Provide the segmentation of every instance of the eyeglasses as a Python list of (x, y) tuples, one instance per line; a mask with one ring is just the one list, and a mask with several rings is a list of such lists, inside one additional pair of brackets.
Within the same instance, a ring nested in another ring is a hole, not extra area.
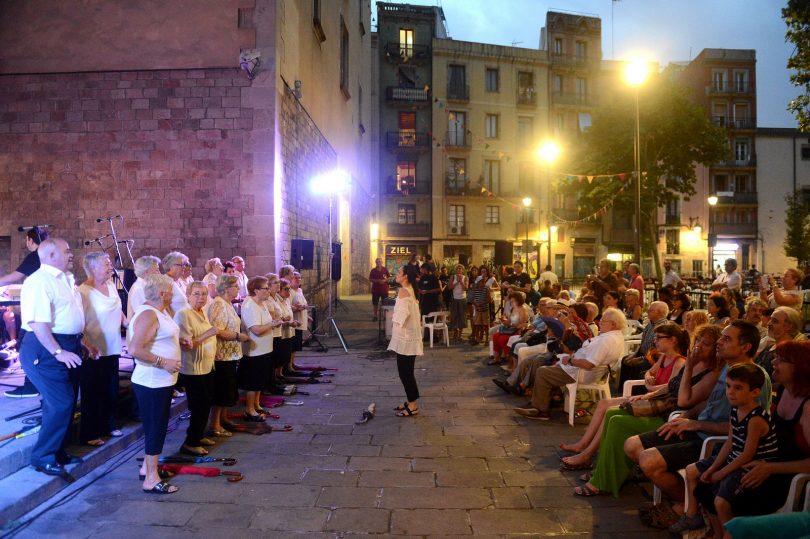
[(268, 286), (264, 287), (260, 287), (257, 289), (262, 290), (268, 290), (271, 288)]
[(280, 290), (285, 291), (287, 291), (291, 289), (290, 287), (284, 287)]
[(172, 265), (175, 266), (187, 268), (190, 268), (192, 264), (188, 263), (176, 263)]
[(656, 336), (655, 334), (654, 340), (666, 339), (667, 338), (672, 338), (672, 336), (663, 335), (657, 334)]

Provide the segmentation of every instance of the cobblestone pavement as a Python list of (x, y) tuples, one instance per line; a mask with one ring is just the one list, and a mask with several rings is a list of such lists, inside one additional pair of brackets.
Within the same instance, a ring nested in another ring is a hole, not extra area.
[[(371, 323), (368, 298), (349, 298), (335, 315), (351, 346), (347, 355), (336, 344), (326, 355), (307, 351), (298, 362), (338, 368), (331, 384), (304, 386), (312, 395), (292, 397), (306, 404), (275, 409), (282, 418), (271, 424), (292, 424), (295, 430), (262, 435), (238, 434), (214, 447), (211, 456), (233, 456), (240, 460), (233, 469), (245, 473), (242, 482), (229, 483), (222, 477), (178, 476), (172, 482), (181, 488), (177, 494), (159, 496), (143, 493), (137, 480), (136, 447), (100, 468), (94, 479), (81, 480), (75, 493), (39, 515), (16, 537), (242, 537), (342, 537), (365, 535), (428, 537), (471, 535), (486, 537), (664, 537), (640, 523), (636, 511), (650, 485), (627, 484), (620, 499), (606, 496), (584, 499), (572, 495), (578, 474), (559, 472), (557, 443), (577, 439), (583, 426), (569, 427), (560, 410), (551, 422), (536, 422), (519, 418), (510, 409), (524, 401), (505, 394), (490, 382), (496, 368), (486, 366), (484, 348), (463, 346), (433, 348), (417, 361), (417, 377), (422, 395), (420, 415), (415, 418), (395, 418), (392, 408), (403, 401), (403, 391), (397, 377), (395, 360), (374, 348), (376, 325)], [(167, 438), (165, 454), (178, 450), (187, 424), (181, 420)], [(377, 404), (377, 416), (365, 425), (354, 424), (371, 401)]]

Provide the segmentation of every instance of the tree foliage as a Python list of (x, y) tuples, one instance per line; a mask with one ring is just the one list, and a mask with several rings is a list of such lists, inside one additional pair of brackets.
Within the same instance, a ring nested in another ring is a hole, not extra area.
[(799, 124), (799, 129), (804, 132), (810, 132), (810, 0), (788, 0), (786, 7), (782, 11), (782, 17), (787, 25), (786, 40), (793, 43), (796, 47), (793, 54), (787, 63), (787, 67), (796, 71), (790, 77), (791, 82), (803, 92), (788, 104), (788, 110), (793, 112)]
[(810, 261), (810, 210), (801, 193), (790, 193), (785, 196), (785, 200), (787, 204), (785, 241), (783, 245), (786, 256), (796, 258), (799, 264)]

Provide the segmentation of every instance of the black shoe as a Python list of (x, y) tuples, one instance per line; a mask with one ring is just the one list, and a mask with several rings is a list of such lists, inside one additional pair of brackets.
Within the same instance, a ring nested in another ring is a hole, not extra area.
[(4, 393), (5, 396), (9, 398), (34, 398), (40, 395), (38, 391), (32, 386), (23, 385), (12, 390), (6, 391)]
[(59, 476), (64, 474), (65, 472), (64, 466), (60, 464), (56, 463), (46, 463), (48, 464), (34, 465), (33, 466), (36, 471), (44, 473), (48, 475)]
[(67, 453), (55, 456), (57, 463), (64, 466), (69, 465), (77, 464), (83, 462), (83, 459), (77, 456), (71, 455)]
[(508, 393), (512, 393), (511, 388), (511, 386), (504, 380), (497, 378), (493, 379), (492, 378), (493, 383), (497, 386), (503, 390)]

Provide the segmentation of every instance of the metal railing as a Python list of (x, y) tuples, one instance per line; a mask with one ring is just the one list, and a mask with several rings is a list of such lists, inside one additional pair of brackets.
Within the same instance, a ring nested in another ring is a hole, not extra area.
[(390, 237), (427, 237), (430, 233), (430, 225), (427, 223), (415, 223), (411, 224), (395, 223), (387, 223), (387, 235)]
[(559, 53), (551, 53), (551, 62), (553, 65), (570, 66), (588, 66), (588, 65), (596, 62), (596, 60), (582, 55)]
[(430, 47), (427, 45), (421, 45), (417, 44), (409, 45), (401, 44), (397, 42), (389, 42), (384, 45), (384, 50), (389, 60), (394, 61), (411, 61), (416, 63), (420, 63), (430, 59)]
[(386, 96), (389, 101), (409, 103), (417, 103), (422, 102), (427, 103), (430, 98), (429, 90), (421, 88), (413, 88), (389, 86), (386, 91)]
[(454, 101), (469, 101), (470, 95), (470, 89), (469, 85), (452, 84), (448, 83), (447, 88), (447, 99)]
[(707, 86), (707, 94), (731, 94), (744, 95), (753, 94), (756, 86), (752, 83), (742, 83), (730, 82), (721, 84), (713, 83)]
[(522, 89), (518, 89), (516, 93), (516, 105), (537, 107), (537, 92), (532, 88), (524, 88)]
[[(385, 189), (385, 194), (390, 195), (399, 195), (403, 196), (412, 195), (426, 195), (430, 193), (430, 188), (429, 184), (422, 182), (410, 182), (399, 179), (395, 174), (387, 178)], [(397, 184), (399, 180), (400, 185)]]
[(445, 147), (449, 148), (464, 149), (468, 149), (470, 146), (470, 141), (471, 137), (467, 137), (465, 132), (457, 131), (455, 132), (449, 132), (445, 140)]
[(426, 150), (430, 145), (430, 138), (427, 133), (407, 130), (386, 132), (386, 144), (389, 149), (416, 150)]
[(575, 105), (594, 106), (598, 104), (599, 100), (597, 95), (589, 94), (583, 94), (571, 92), (553, 92), (552, 99), (555, 103)]
[(716, 125), (722, 127), (727, 127), (733, 129), (756, 129), (756, 118), (748, 118), (740, 119), (730, 118), (723, 116), (712, 116), (712, 122)]

